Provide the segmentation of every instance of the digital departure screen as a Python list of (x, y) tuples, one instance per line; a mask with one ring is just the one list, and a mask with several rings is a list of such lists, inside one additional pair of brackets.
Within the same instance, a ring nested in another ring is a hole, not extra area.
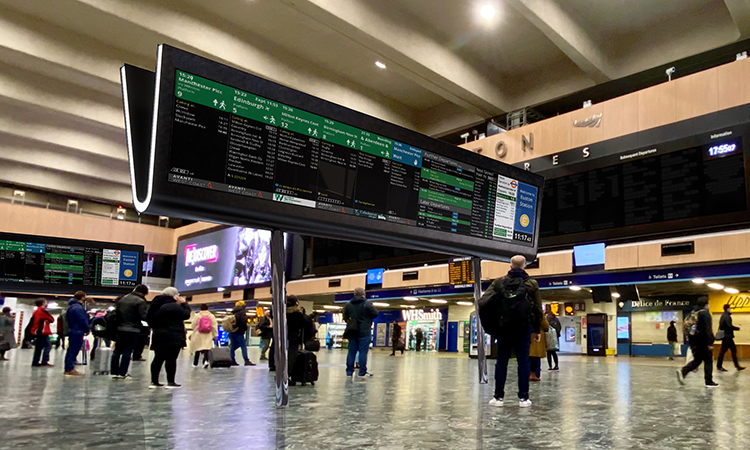
[(449, 261), (449, 284), (460, 287), (470, 286), (474, 283), (472, 263), (471, 258), (454, 258)]
[(171, 140), (170, 169), (167, 177), (170, 182), (310, 208), (461, 235), (534, 246), (535, 220), (539, 194), (537, 187), (482, 167), (478, 167), (247, 92), (180, 70), (175, 71), (174, 109)]
[(109, 288), (132, 288), (140, 282), (141, 276), (140, 266), (143, 252), (143, 247), (35, 236), (20, 235), (0, 233), (0, 282), (4, 286), (26, 286), (22, 291), (35, 290), (69, 292), (71, 286), (83, 289), (95, 287), (95, 292), (105, 292)]
[(703, 145), (653, 156), (643, 156), (648, 150), (629, 153), (618, 157), (624, 163), (547, 180), (544, 189), (545, 202), (540, 227), (540, 238), (549, 237), (695, 218), (747, 211), (747, 202), (744, 161), (741, 136), (728, 141)]

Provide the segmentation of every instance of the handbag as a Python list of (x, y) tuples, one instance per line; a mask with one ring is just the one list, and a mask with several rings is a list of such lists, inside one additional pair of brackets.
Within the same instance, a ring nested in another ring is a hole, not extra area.
[(725, 337), (725, 331), (723, 330), (718, 330), (715, 335), (715, 340), (723, 340)]
[(305, 342), (304, 347), (306, 351), (314, 352), (318, 352), (320, 350), (321, 346), (320, 342), (318, 338), (315, 337)]
[(352, 318), (348, 322), (345, 330), (342, 336), (345, 339), (355, 339), (359, 337), (359, 331), (357, 325), (357, 320)]

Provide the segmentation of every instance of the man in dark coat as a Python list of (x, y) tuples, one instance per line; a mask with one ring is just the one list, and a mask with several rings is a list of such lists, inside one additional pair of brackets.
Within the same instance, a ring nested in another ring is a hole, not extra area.
[(373, 319), (378, 316), (378, 312), (371, 302), (367, 302), (365, 296), (365, 290), (362, 288), (356, 288), (354, 292), (354, 297), (345, 307), (343, 311), (343, 318), (347, 325), (346, 337), (349, 341), (346, 372), (349, 377), (353, 376), (355, 368), (354, 363), (359, 352), (359, 377), (365, 377), (372, 376), (367, 370), (367, 357), (372, 339), (372, 333), (371, 329)]
[(392, 352), (390, 356), (395, 356), (395, 351), (400, 350), (403, 356), (404, 349), (400, 342), (402, 334), (402, 329), (398, 323), (393, 323), (392, 344)]
[[(713, 349), (714, 337), (712, 325), (712, 317), (708, 309), (708, 298), (704, 296), (699, 298), (697, 307), (691, 314), (695, 319), (694, 329), (689, 332), (689, 343), (694, 359), (681, 369), (677, 369), (677, 377), (679, 382), (684, 385), (684, 378), (691, 372), (699, 367), (702, 362), (704, 365), (704, 376), (705, 386), (710, 388), (719, 386), (713, 380), (712, 376), (713, 368)], [(690, 316), (687, 320), (692, 320)]]
[(719, 331), (723, 332), (722, 343), (717, 362), (717, 370), (723, 372), (728, 371), (722, 367), (724, 356), (727, 350), (731, 350), (734, 365), (738, 371), (744, 370), (746, 368), (739, 365), (736, 347), (734, 340), (734, 332), (740, 330), (740, 328), (733, 325), (731, 316), (732, 312), (729, 304), (724, 304), (724, 312), (720, 318)]

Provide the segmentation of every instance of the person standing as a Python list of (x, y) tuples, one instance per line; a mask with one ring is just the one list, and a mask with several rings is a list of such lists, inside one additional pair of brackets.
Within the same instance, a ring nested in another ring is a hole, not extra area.
[(258, 323), (256, 329), (259, 334), (261, 341), (261, 353), (260, 360), (267, 360), (267, 353), (270, 347), (273, 334), (272, 322), (268, 314), (268, 309), (264, 309), (264, 315), (260, 318)]
[(15, 318), (12, 316), (10, 307), (4, 307), (0, 316), (0, 361), (9, 361), (5, 354), (16, 347), (15, 328)]
[(404, 349), (401, 343), (402, 330), (400, 325), (395, 321), (393, 325), (392, 342), (392, 352), (390, 356), (395, 356), (395, 352), (399, 349), (403, 356)]
[(723, 333), (721, 340), (722, 342), (717, 362), (717, 370), (721, 372), (726, 372), (727, 370), (723, 368), (723, 361), (725, 353), (730, 349), (732, 356), (734, 365), (738, 371), (743, 371), (745, 367), (740, 366), (738, 360), (736, 346), (734, 340), (734, 332), (740, 330), (740, 327), (735, 327), (732, 322), (732, 312), (729, 304), (724, 304), (724, 312), (720, 318), (719, 331)]
[(530, 381), (536, 382), (541, 381), (541, 361), (547, 354), (547, 333), (550, 329), (555, 330), (547, 323), (546, 317), (542, 316), (541, 331), (539, 340), (533, 340), (530, 344), (529, 356), (530, 364)]
[(75, 362), (84, 345), (84, 336), (90, 332), (89, 318), (83, 304), (86, 300), (86, 294), (82, 291), (77, 291), (69, 301), (69, 306), (65, 314), (65, 321), (67, 325), (68, 335), (68, 347), (66, 351), (64, 373), (65, 376), (83, 376), (84, 374), (75, 370)]
[(708, 310), (708, 297), (699, 297), (696, 309), (690, 315), (686, 320), (685, 324), (687, 331), (689, 343), (694, 359), (676, 372), (679, 384), (684, 385), (686, 376), (692, 371), (700, 366), (702, 362), (704, 365), (704, 376), (705, 386), (708, 388), (719, 386), (713, 380), (712, 376), (713, 368), (713, 356), (712, 354), (714, 339), (712, 324), (712, 317)]
[[(286, 299), (287, 338), (288, 342), (287, 355), (288, 373), (293, 374), (300, 347), (308, 338), (312, 337), (312, 326), (310, 320), (305, 314), (303, 308), (300, 308), (298, 298), (294, 295), (288, 295)], [(289, 385), (294, 387), (296, 380), (290, 379)]]
[(529, 351), (531, 341), (541, 342), (542, 309), (538, 283), (528, 275), (524, 269), (527, 260), (521, 254), (511, 258), (510, 270), (506, 276), (496, 279), (485, 292), (480, 303), (493, 298), (502, 303), (500, 311), (507, 310), (510, 316), (503, 319), (498, 315), (496, 320), (499, 324), (497, 336), (497, 357), (495, 373), (495, 393), (489, 404), (496, 407), (504, 406), (505, 385), (507, 377), (507, 367), (512, 351), (516, 355), (518, 367), (518, 395), (520, 408), (529, 407), (533, 404), (529, 398), (529, 386), (530, 372)]
[[(548, 304), (546, 314), (545, 316), (549, 326), (555, 329), (558, 342), (557, 348), (559, 348), (559, 339), (562, 333), (562, 326), (557, 316), (554, 312), (551, 305)], [(549, 348), (549, 344), (547, 347)]]
[(420, 353), (422, 345), (424, 334), (423, 336), (423, 332), (421, 328), (417, 328), (415, 336), (416, 342), (416, 351)]
[(110, 372), (113, 379), (132, 379), (128, 372), (131, 358), (141, 338), (142, 322), (146, 320), (149, 308), (146, 302), (145, 298), (149, 291), (147, 286), (141, 284), (136, 286), (133, 291), (117, 300), (115, 304), (115, 312), (118, 324), (114, 350), (112, 355)]
[(49, 362), (49, 356), (51, 349), (50, 336), (52, 335), (50, 324), (56, 321), (47, 310), (47, 301), (43, 299), (39, 299), (35, 301), (36, 308), (32, 315), (30, 332), (35, 338), (35, 348), (32, 363), (32, 367), (54, 367)]
[(671, 321), (667, 331), (667, 339), (669, 343), (670, 347), (670, 355), (669, 360), (674, 360), (674, 355), (681, 355), (681, 352), (678, 351), (679, 347), (678, 340), (678, 335), (677, 330), (675, 325), (675, 321)]
[(200, 310), (193, 318), (191, 323), (192, 333), (190, 341), (190, 351), (194, 354), (193, 367), (198, 367), (200, 355), (203, 355), (203, 364), (204, 368), (208, 368), (210, 364), (208, 358), (209, 351), (213, 348), (213, 342), (218, 336), (218, 323), (216, 318), (212, 313), (208, 311), (208, 304), (203, 303), (200, 307)]
[[(550, 324), (546, 337), (547, 358), (549, 370), (554, 371), (559, 371), (559, 365), (557, 352), (559, 349), (559, 341), (556, 328), (555, 328)], [(552, 363), (554, 359), (554, 367)]]
[(153, 331), (151, 348), (154, 352), (154, 358), (151, 365), (151, 381), (150, 390), (164, 386), (158, 381), (162, 366), (165, 366), (167, 377), (166, 389), (177, 389), (182, 386), (175, 382), (177, 359), (182, 348), (186, 347), (186, 339), (184, 322), (190, 318), (191, 312), (184, 298), (180, 296), (178, 290), (173, 287), (168, 287), (163, 290), (161, 295), (156, 297), (149, 308), (147, 316), (148, 322)]
[(248, 357), (246, 338), (245, 338), (248, 328), (248, 323), (244, 301), (241, 300), (236, 303), (235, 307), (231, 312), (235, 318), (235, 329), (228, 333), (230, 344), (230, 352), (233, 365), (238, 365), (235, 358), (235, 353), (238, 348), (240, 349), (246, 366), (254, 366), (255, 364), (250, 361)]
[(378, 312), (371, 302), (366, 301), (364, 288), (359, 287), (354, 290), (354, 297), (345, 307), (343, 311), (343, 319), (347, 324), (347, 328), (345, 333), (348, 340), (348, 348), (346, 372), (348, 376), (354, 375), (355, 365), (355, 360), (359, 352), (359, 377), (373, 376), (367, 370), (367, 357), (372, 339), (372, 320), (378, 316)]

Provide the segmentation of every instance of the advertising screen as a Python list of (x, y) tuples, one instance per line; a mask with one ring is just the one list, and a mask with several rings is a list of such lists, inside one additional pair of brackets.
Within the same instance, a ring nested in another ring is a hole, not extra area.
[(617, 328), (617, 339), (629, 339), (630, 332), (629, 327), (629, 317), (623, 316), (618, 316), (616, 320)]
[(197, 291), (224, 287), (255, 286), (269, 283), (271, 279), (270, 260), (270, 246), (271, 232), (252, 228), (230, 227), (216, 231), (180, 240), (178, 244), (175, 278), (175, 287), (182, 292)]
[(378, 269), (368, 269), (366, 277), (366, 285), (382, 285), (384, 272), (383, 268)]
[(605, 264), (605, 243), (595, 243), (597, 244), (592, 244), (576, 246), (573, 247), (574, 253), (575, 266), (584, 266), (601, 265)]
[(143, 258), (143, 247), (129, 245), (26, 235), (0, 233), (0, 285), (9, 290), (24, 292), (53, 292), (68, 293), (80, 289), (92, 294), (98, 294), (126, 292), (141, 282), (141, 265)]

